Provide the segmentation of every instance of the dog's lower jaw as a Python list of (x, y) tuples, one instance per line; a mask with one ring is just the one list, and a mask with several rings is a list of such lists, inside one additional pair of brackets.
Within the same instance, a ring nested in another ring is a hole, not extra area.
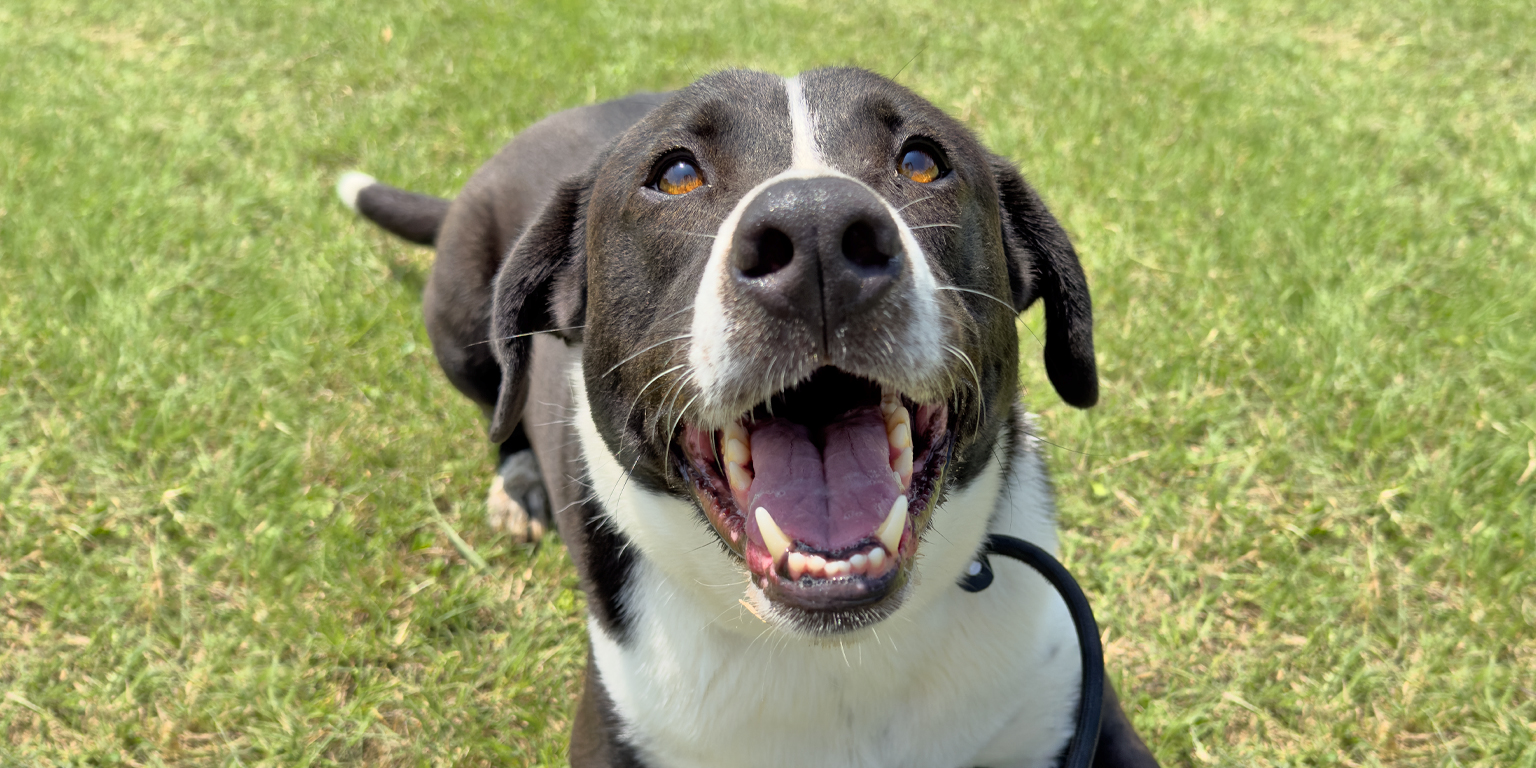
[(754, 614), (769, 604), (749, 586), (746, 571), (686, 502), (630, 484), (593, 424), (578, 369), (572, 377), (577, 427), (595, 499), (609, 519), (641, 553), (621, 596), (625, 620), (622, 640), (594, 619), (589, 622), (594, 661), (624, 729), (620, 736), (654, 766), (774, 765), (921, 766), (1049, 766), (1067, 737), (1077, 697), (1079, 665), (1071, 622), (1055, 593), (1033, 572), (1001, 566), (993, 587), (979, 594), (962, 593), (954, 584), (989, 531), (1012, 534), (1054, 549), (1056, 540), (1044, 467), (1018, 419), (997, 452), (1010, 460), (993, 463), (945, 502), (920, 552), (905, 602), (889, 619), (850, 633), (817, 639), (766, 625)]

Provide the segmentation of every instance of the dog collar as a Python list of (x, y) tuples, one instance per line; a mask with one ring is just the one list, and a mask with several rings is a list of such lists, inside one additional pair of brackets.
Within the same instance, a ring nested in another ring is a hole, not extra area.
[(981, 553), (968, 566), (966, 574), (959, 579), (958, 584), (964, 590), (971, 593), (981, 592), (990, 586), (995, 578), (987, 555), (996, 554), (1019, 560), (1039, 572), (1060, 594), (1067, 606), (1078, 638), (1082, 669), (1082, 691), (1075, 730), (1065, 749), (1065, 756), (1056, 763), (1064, 768), (1088, 768), (1093, 762), (1100, 733), (1104, 684), (1103, 656), (1098, 628), (1086, 596), (1065, 567), (1049, 553), (1032, 543), (1013, 537), (994, 534), (989, 536)]

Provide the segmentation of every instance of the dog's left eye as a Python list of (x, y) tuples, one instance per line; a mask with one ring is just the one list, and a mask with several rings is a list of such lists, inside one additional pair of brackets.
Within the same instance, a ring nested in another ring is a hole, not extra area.
[(925, 184), (933, 181), (943, 175), (943, 169), (933, 153), (923, 146), (909, 146), (904, 148), (899, 159), (897, 168), (899, 173), (914, 181)]
[(653, 185), (658, 190), (669, 195), (680, 195), (685, 194), (699, 187), (703, 184), (701, 172), (695, 164), (689, 160), (680, 158), (670, 163), (657, 177)]

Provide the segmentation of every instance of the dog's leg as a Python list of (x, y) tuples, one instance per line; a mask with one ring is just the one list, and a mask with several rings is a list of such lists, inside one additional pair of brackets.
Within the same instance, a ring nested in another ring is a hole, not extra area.
[(540, 540), (550, 525), (548, 495), (543, 483), (538, 461), (523, 432), (519, 430), (500, 446), (497, 470), (493, 477), (487, 498), (487, 521), (493, 530), (504, 532), (517, 541), (535, 542)]

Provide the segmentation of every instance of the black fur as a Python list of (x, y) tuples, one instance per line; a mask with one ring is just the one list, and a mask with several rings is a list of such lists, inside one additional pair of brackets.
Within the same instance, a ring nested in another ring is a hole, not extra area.
[(994, 157), (993, 166), (1004, 216), (1005, 243), (1010, 263), (1010, 285), (1015, 308), (1021, 313), (1038, 299), (1044, 299), (1046, 315), (1045, 365), (1048, 377), (1063, 400), (1080, 408), (1090, 407), (1099, 400), (1092, 332), (1092, 307), (1086, 280), (1070, 240), (1036, 193), (1012, 164)]
[(356, 200), (357, 211), (388, 231), (411, 242), (423, 245), (433, 245), (450, 206), (450, 201), (432, 196), (410, 192), (379, 183), (374, 183), (360, 191)]
[(588, 176), (562, 182), (528, 231), (520, 238), (496, 276), (490, 322), (490, 346), (503, 372), (488, 433), (495, 443), (507, 439), (522, 418), (528, 390), (528, 365), (532, 334), (545, 331), (574, 341), (580, 336), (561, 336), (567, 327), (578, 324), (585, 308), (584, 213)]
[(634, 565), (635, 556), (628, 540), (607, 521), (595, 504), (589, 504), (585, 516), (587, 535), (583, 569), (587, 575), (588, 607), (604, 628), (622, 644), (629, 640), (629, 623), (622, 600), (622, 589), (627, 583)]

